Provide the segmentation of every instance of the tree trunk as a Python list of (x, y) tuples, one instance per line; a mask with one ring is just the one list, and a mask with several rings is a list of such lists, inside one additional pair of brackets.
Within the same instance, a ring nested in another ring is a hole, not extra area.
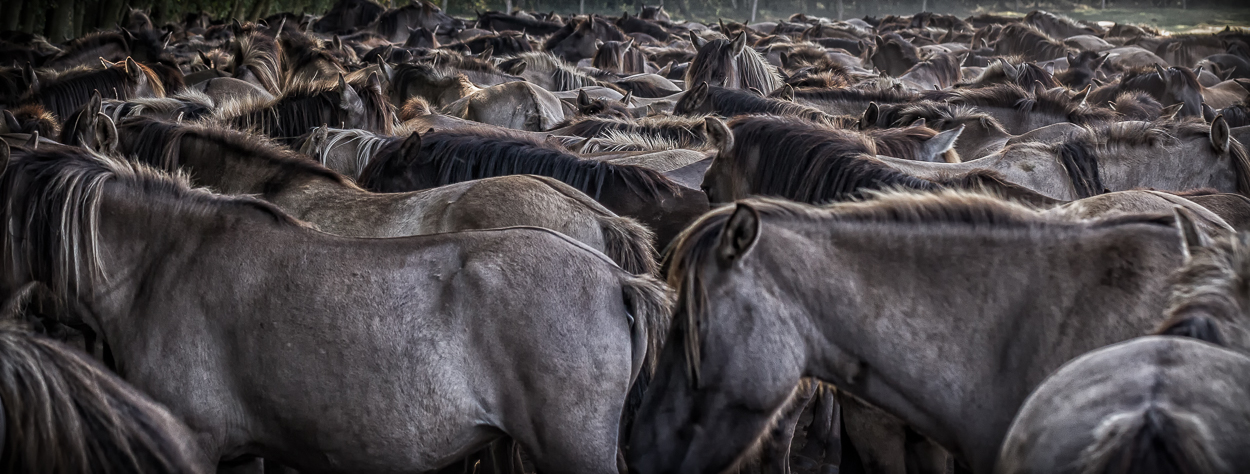
[(579, 0), (579, 15), (584, 15), (585, 13), (585, 0)]
[(20, 16), (24, 5), (32, 9), (34, 8), (33, 2), (14, 1), (6, 1), (0, 8), (0, 30), (17, 30), (20, 22)]
[(116, 27), (119, 21), (122, 4), (122, 0), (105, 0), (101, 3), (99, 15), (98, 26), (108, 29)]
[(248, 20), (253, 22), (267, 15), (271, 1), (272, 0), (255, 0), (255, 1), (248, 16)]
[(73, 33), (74, 0), (60, 0), (56, 2), (55, 8), (47, 22), (45, 31), (45, 35), (52, 43), (57, 43), (72, 39)]
[(241, 21), (245, 19), (242, 18), (243, 12), (243, 0), (235, 0), (230, 15), (226, 19), (228, 24), (231, 19), (238, 19)]
[(844, 20), (844, 7), (843, 0), (836, 0), (836, 7), (837, 19), (840, 21)]
[(44, 7), (45, 2), (37, 1), (33, 1), (28, 3), (20, 2), (16, 3), (25, 3), (22, 13), (22, 19), (16, 28), (25, 33), (35, 33), (42, 32), (41, 24), (37, 24), (38, 20), (38, 14)]
[(512, 0), (505, 0), (506, 3), (505, 8), (505, 13), (510, 14), (512, 11), (513, 4)]
[(751, 14), (750, 19), (750, 23), (755, 23), (758, 4), (758, 0), (752, 0)]

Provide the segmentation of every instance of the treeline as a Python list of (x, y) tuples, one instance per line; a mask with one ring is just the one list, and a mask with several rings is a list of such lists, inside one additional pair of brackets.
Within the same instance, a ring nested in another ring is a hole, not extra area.
[[(181, 21), (187, 14), (205, 12), (217, 19), (257, 20), (278, 12), (322, 14), (337, 0), (9, 0), (0, 3), (0, 30), (39, 34), (54, 42), (64, 41), (98, 30), (115, 28), (131, 8), (146, 11), (157, 25)], [(764, 13), (760, 18), (765, 19), (797, 13), (836, 17), (837, 4), (841, 3), (844, 17), (897, 14), (927, 10), (960, 14), (979, 9), (995, 11), (1043, 8), (1060, 11), (1080, 3), (1099, 7), (1103, 0), (1084, 0), (1077, 2), (1062, 0), (859, 0), (664, 0), (646, 0), (648, 4), (662, 3), (675, 18), (709, 21), (717, 18), (748, 19), (754, 6)], [(512, 0), (512, 8), (532, 11), (579, 12), (609, 14), (639, 11), (644, 0)], [(1245, 0), (1117, 0), (1106, 4), (1118, 6), (1180, 7), (1183, 1), (1188, 7), (1247, 8)], [(433, 0), (453, 15), (472, 17), (475, 11), (504, 10), (507, 0)], [(381, 1), (382, 5), (399, 6), (410, 0)]]

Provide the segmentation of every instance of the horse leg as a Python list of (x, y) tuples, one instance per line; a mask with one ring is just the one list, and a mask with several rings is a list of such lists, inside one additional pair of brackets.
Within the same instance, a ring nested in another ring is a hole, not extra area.
[(813, 464), (806, 470), (817, 473), (820, 469), (831, 470), (840, 465), (841, 457), (841, 427), (838, 419), (840, 412), (837, 401), (837, 392), (833, 386), (821, 383), (817, 392), (816, 399), (812, 412), (812, 422), (807, 434), (807, 440), (800, 454), (795, 457)]
[(799, 419), (815, 392), (817, 385), (816, 381), (809, 381), (801, 384), (789, 406), (784, 409), (768, 432), (768, 438), (760, 452), (760, 463), (762, 470), (765, 474), (790, 474), (789, 460), (790, 448)]
[(947, 474), (948, 452), (928, 438), (907, 427), (906, 432), (906, 460), (909, 474)]
[(868, 473), (893, 474), (906, 474), (905, 426), (903, 422), (883, 411), (843, 392), (839, 392), (839, 401), (843, 409), (843, 422), (851, 442), (858, 453), (864, 468)]

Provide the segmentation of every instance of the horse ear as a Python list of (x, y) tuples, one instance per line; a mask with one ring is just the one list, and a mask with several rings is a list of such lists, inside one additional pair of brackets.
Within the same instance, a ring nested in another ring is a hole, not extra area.
[(19, 123), (13, 113), (10, 110), (6, 109), (1, 112), (3, 112), (4, 124), (7, 129), (8, 133), (18, 133), (21, 127)]
[(862, 116), (860, 122), (860, 129), (865, 129), (875, 125), (878, 122), (880, 113), (879, 105), (874, 102), (870, 102)]
[(937, 158), (954, 148), (959, 137), (965, 129), (965, 125), (960, 125), (959, 127), (941, 132), (929, 139), (925, 141), (923, 148), (925, 157), (935, 162), (943, 161)]
[(709, 116), (705, 118), (704, 122), (705, 130), (708, 136), (708, 141), (713, 144), (719, 152), (727, 152), (734, 147), (734, 136), (725, 123), (718, 118)]
[(1171, 80), (1170, 76), (1167, 72), (1162, 66), (1156, 63), (1154, 65), (1156, 72), (1165, 85), (1165, 87), (1171, 87)]
[(793, 86), (789, 84), (785, 84), (776, 94), (776, 98), (787, 101), (794, 102), (794, 98), (795, 90)]
[(689, 31), (688, 35), (691, 42), (695, 47), (696, 49), (700, 49), (708, 42), (694, 32), (696, 31)]
[(1227, 153), (1230, 149), (1231, 131), (1228, 123), (1222, 114), (1215, 117), (1211, 124), (1210, 135), (1211, 145), (1221, 154)]
[(99, 146), (97, 151), (111, 153), (115, 151), (119, 142), (118, 132), (112, 119), (103, 113), (99, 113), (96, 121), (95, 128), (96, 140)]
[(632, 100), (633, 92), (632, 90), (628, 91), (627, 91), (626, 95), (621, 99), (621, 103), (625, 105), (625, 106), (629, 106)]
[(629, 51), (629, 49), (633, 47), (635, 43), (635, 38), (631, 37), (624, 47), (624, 51)]
[(199, 58), (204, 65), (210, 69), (216, 69), (213, 60), (206, 55), (203, 51), (197, 51)]
[[(690, 109), (696, 109), (706, 101), (708, 97), (710, 88), (707, 82), (705, 81), (697, 85), (691, 90), (686, 92), (686, 96), (690, 96)], [(686, 99), (684, 95), (682, 99)]]
[(525, 61), (518, 58), (510, 63), (504, 71), (508, 74), (515, 76), (519, 76), (525, 71), (527, 67), (527, 63)]
[(1089, 94), (1092, 90), (1092, 85), (1088, 85), (1072, 97), (1072, 101), (1079, 103), (1079, 107), (1084, 107), (1086, 104), (1086, 100)]
[(1210, 239), (1207, 235), (1197, 228), (1192, 213), (1184, 208), (1178, 206), (1173, 208), (1177, 227), (1182, 243), (1182, 249), (1187, 263), (1193, 256), (1194, 251), (1201, 248), (1205, 248), (1211, 245)]
[(575, 101), (576, 106), (580, 109), (584, 109), (593, 104), (591, 100), (584, 89), (579, 89), (578, 94)]
[(142, 76), (143, 72), (138, 63), (131, 58), (132, 57), (127, 57), (125, 62), (126, 72), (133, 78), (137, 79)]
[(100, 93), (98, 89), (94, 89), (92, 94), (84, 108), (91, 114), (95, 114), (101, 111), (102, 102), (102, 98)]
[(0, 175), (2, 175), (5, 169), (7, 169), (11, 156), (11, 150), (8, 144), (2, 140), (0, 140)]
[(493, 45), (487, 45), (479, 55), (478, 54), (479, 59), (486, 61), (490, 60), (493, 55)]
[(172, 31), (167, 31), (161, 38), (163, 44), (162, 49), (168, 49), (169, 42), (172, 38)]
[(1044, 70), (1049, 74), (1053, 75), (1055, 70), (1055, 64), (1052, 62), (1047, 62), (1043, 67)]
[(1071, 53), (1067, 53), (1066, 52), (1065, 57), (1069, 65), (1069, 67), (1074, 67), (1077, 61), (1076, 60), (1076, 56)]
[(908, 127), (911, 128), (924, 128), (927, 124), (926, 119), (922, 117), (912, 122)]
[(1104, 63), (1109, 57), (1110, 53), (1104, 53), (1097, 58), (1092, 65), (1091, 69), (1095, 71), (1099, 70)]
[(717, 250), (717, 256), (722, 267), (728, 267), (746, 256), (758, 241), (760, 233), (760, 216), (758, 211), (748, 203), (739, 202), (722, 230)]
[(1020, 70), (1019, 72), (1019, 68), (1011, 64), (1005, 59), (1000, 59), (1004, 73), (1014, 82), (1018, 81)]
[(332, 38), (332, 45), (334, 49), (338, 49), (341, 50), (343, 45), (341, 39), (338, 35), (334, 35)]
[(369, 76), (366, 82), (366, 87), (373, 90), (378, 94), (382, 94), (382, 87), (381, 80), (377, 72), (370, 72)]
[(675, 65), (676, 60), (673, 60), (657, 71), (656, 74), (663, 77), (667, 77), (667, 75), (671, 73), (672, 67), (674, 63)]
[(399, 150), (401, 154), (399, 164), (405, 169), (418, 161), (416, 160), (420, 157), (421, 145), (421, 136), (416, 132), (412, 132), (401, 144)]
[(350, 85), (346, 83), (342, 74), (339, 74), (338, 85), (340, 92), (340, 100), (338, 105), (342, 110), (351, 111), (362, 105), (360, 97), (354, 89)]
[(733, 55), (736, 56), (742, 53), (745, 48), (747, 36), (745, 30), (736, 36), (731, 43), (731, 50)]
[(1164, 108), (1161, 112), (1160, 117), (1162, 119), (1170, 119), (1174, 120), (1182, 108), (1185, 103), (1177, 103)]
[(127, 28), (123, 27), (121, 30), (125, 40), (129, 43), (136, 39), (135, 35)]
[(1218, 112), (1209, 105), (1204, 102), (1201, 104), (1202, 108), (1202, 115), (1205, 123), (1209, 124), (1213, 122), (1215, 117), (1219, 115)]
[(38, 148), (40, 135), (38, 130), (34, 130), (29, 136), (27, 141), (25, 142), (24, 147), (30, 150), (35, 150)]
[(233, 18), (231, 23), (230, 28), (233, 34), (237, 36), (241, 35), (243, 31), (243, 26), (237, 18)]
[(39, 83), (38, 77), (34, 70), (34, 69), (30, 62), (27, 62), (25, 66), (22, 69), (23, 77), (27, 84), (30, 90), (34, 90), (38, 89)]
[(766, 96), (765, 95), (762, 90), (756, 87), (752, 86), (747, 88), (749, 89), (748, 90), (753, 93), (757, 96), (762, 97)]

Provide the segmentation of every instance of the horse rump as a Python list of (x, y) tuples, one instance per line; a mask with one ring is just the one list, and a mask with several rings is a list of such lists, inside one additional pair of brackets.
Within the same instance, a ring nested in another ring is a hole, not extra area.
[(1096, 429), (1094, 443), (1083, 452), (1077, 463), (1082, 474), (1116, 474), (1123, 473), (1146, 474), (1188, 474), (1228, 472), (1218, 454), (1212, 450), (1204, 430), (1199, 421), (1190, 416), (1165, 410), (1157, 405), (1152, 404), (1143, 410), (1129, 413), (1116, 414), (1100, 424)]

